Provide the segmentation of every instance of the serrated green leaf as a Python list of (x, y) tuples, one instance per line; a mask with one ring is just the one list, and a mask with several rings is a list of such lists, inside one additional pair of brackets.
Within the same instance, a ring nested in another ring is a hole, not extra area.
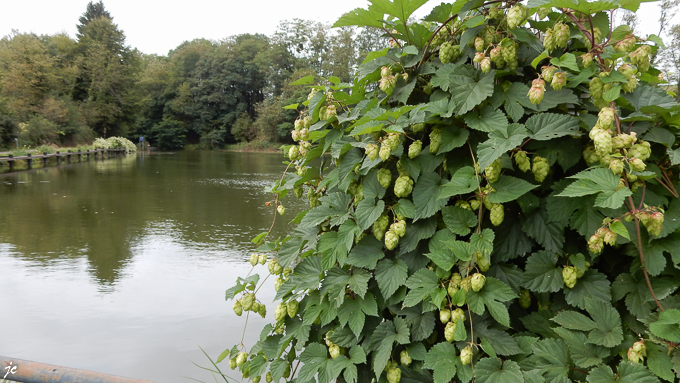
[(479, 183), (478, 178), (475, 173), (474, 168), (468, 166), (460, 168), (456, 171), (449, 182), (442, 184), (438, 198), (439, 199), (448, 198), (457, 195), (466, 194), (471, 192), (479, 187)]
[(434, 271), (427, 269), (420, 269), (414, 273), (411, 277), (409, 277), (405, 283), (408, 288), (410, 289), (404, 301), (403, 306), (406, 307), (412, 307), (419, 303), (427, 296), (433, 293), (438, 287), (438, 279)]
[(519, 366), (516, 362), (509, 360), (503, 361), (498, 358), (484, 358), (475, 363), (475, 370), (476, 382), (483, 383), (524, 383), (523, 376)]
[(646, 342), (647, 366), (654, 374), (663, 379), (670, 382), (674, 382), (676, 381), (670, 356), (668, 352), (668, 347), (666, 347), (649, 342)]
[(430, 217), (446, 205), (446, 200), (438, 199), (442, 188), (441, 179), (436, 173), (423, 173), (413, 189), (413, 200), (415, 208), (415, 215), (414, 219), (417, 220)]
[(456, 148), (463, 146), (467, 141), (469, 134), (469, 130), (461, 129), (457, 127), (448, 127), (441, 131), (441, 140), (440, 147), (437, 153), (438, 154), (446, 153)]
[(650, 323), (650, 330), (654, 335), (672, 342), (680, 342), (680, 310), (676, 309), (671, 309), (660, 312), (658, 321)]
[(493, 318), (503, 326), (510, 326), (509, 316), (507, 308), (502, 302), (506, 302), (516, 298), (517, 296), (511, 288), (499, 280), (491, 277), (487, 277), (486, 282), (482, 289), (478, 292), (472, 291), (468, 291), (467, 297), (467, 301), (472, 311), (481, 315), (484, 311), (484, 305), (488, 309)]
[(539, 113), (529, 118), (525, 123), (527, 129), (531, 134), (528, 136), (534, 140), (545, 141), (564, 136), (578, 134), (580, 123), (578, 119), (570, 115), (551, 113)]
[(440, 342), (432, 347), (428, 353), (424, 363), (423, 368), (433, 370), (434, 382), (437, 383), (446, 383), (452, 380), (456, 373), (456, 365), (452, 361), (457, 358), (455, 347), (451, 344), (447, 342)]
[(488, 196), (490, 202), (495, 203), (506, 203), (515, 200), (534, 188), (538, 187), (538, 185), (534, 185), (524, 180), (506, 175), (501, 175), (496, 182), (492, 183), (493, 191)]
[(407, 277), (407, 266), (401, 259), (382, 259), (378, 264), (375, 273), (375, 278), (383, 297), (391, 297), (398, 288), (405, 284)]
[(609, 349), (605, 348), (605, 347), (588, 344), (587, 338), (581, 331), (571, 331), (564, 328), (555, 328), (554, 330), (566, 343), (569, 348), (571, 358), (577, 366), (584, 368), (591, 367), (603, 363), (604, 359), (610, 356)]
[(614, 347), (619, 345), (623, 341), (623, 336), (620, 316), (616, 309), (612, 307), (610, 303), (595, 299), (585, 298), (585, 302), (586, 310), (595, 322), (598, 328), (592, 330), (588, 335), (588, 342), (607, 347)]
[(357, 245), (353, 247), (348, 256), (346, 262), (347, 264), (372, 270), (376, 268), (377, 262), (383, 258), (384, 254), (382, 250), (383, 246), (382, 242), (378, 241), (374, 236), (367, 236), (359, 241)]
[(566, 378), (569, 372), (570, 363), (566, 345), (561, 339), (544, 339), (535, 343), (532, 347), (533, 354), (529, 359), (532, 363), (534, 368), (538, 369), (547, 381), (555, 381), (556, 378), (562, 376)]
[(552, 58), (550, 61), (551, 64), (558, 67), (562, 67), (570, 69), (576, 72), (579, 72), (579, 68), (576, 59), (575, 55), (571, 53), (566, 53), (559, 58)]
[(479, 165), (481, 169), (485, 169), (487, 167), (503, 154), (520, 145), (528, 135), (528, 132), (524, 125), (518, 124), (509, 124), (506, 131), (494, 131), (489, 134), (489, 140), (483, 142), (479, 144), (477, 149)]
[(594, 329), (598, 326), (591, 319), (580, 313), (573, 311), (561, 311), (551, 320), (559, 324), (563, 327), (567, 329), (572, 330), (589, 331)]
[(500, 110), (496, 109), (489, 105), (487, 105), (480, 111), (473, 111), (465, 115), (464, 119), (466, 124), (473, 129), (484, 132), (490, 132), (498, 130), (501, 131), (505, 131), (508, 124), (507, 117)]
[(477, 216), (472, 212), (463, 208), (454, 206), (447, 206), (442, 209), (442, 218), (448, 229), (453, 233), (464, 236), (470, 234), (470, 228), (477, 226)]
[(582, 278), (578, 279), (576, 285), (571, 289), (565, 288), (565, 298), (568, 304), (585, 310), (585, 302), (587, 298), (595, 298), (607, 302), (611, 300), (610, 287), (610, 283), (606, 276), (591, 269), (584, 273)]
[(457, 67), (449, 77), (450, 82), (449, 87), (449, 91), (452, 95), (451, 100), (455, 106), (455, 111), (456, 115), (462, 115), (471, 110), (493, 94), (494, 90), (494, 83), (495, 71), (492, 70), (485, 74), (468, 65)]
[(623, 237), (629, 240), (630, 240), (630, 236), (628, 231), (621, 221), (615, 221), (611, 223), (610, 222), (609, 228), (610, 230)]
[(535, 240), (547, 250), (554, 252), (559, 252), (563, 245), (565, 240), (563, 223), (557, 222), (548, 222), (547, 213), (544, 206), (530, 214), (522, 225), (522, 230), (528, 235)]
[(590, 383), (615, 383), (619, 382), (626, 383), (659, 383), (659, 381), (643, 364), (635, 364), (624, 360), (620, 362), (616, 376), (609, 366), (605, 365), (594, 368), (587, 377), (587, 381)]
[(528, 289), (537, 292), (555, 292), (560, 290), (564, 285), (561, 269), (556, 268), (557, 256), (550, 252), (542, 250), (533, 254), (527, 259), (525, 272), (522, 281), (522, 285)]
[(373, 200), (365, 198), (358, 204), (355, 215), (357, 224), (362, 231), (368, 229), (380, 216), (384, 212), (385, 204), (383, 200), (379, 200), (376, 202)]

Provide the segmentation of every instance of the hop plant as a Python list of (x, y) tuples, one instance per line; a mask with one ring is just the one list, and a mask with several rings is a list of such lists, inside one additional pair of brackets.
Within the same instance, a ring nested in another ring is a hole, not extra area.
[(555, 90), (559, 90), (563, 88), (566, 84), (566, 74), (563, 72), (558, 72), (554, 74), (554, 75), (551, 82), (551, 87)]
[(393, 74), (389, 76), (381, 78), (379, 85), (379, 88), (384, 92), (388, 94), (391, 94), (396, 84), (396, 78)]
[(389, 169), (385, 168), (381, 168), (377, 173), (377, 178), (380, 184), (383, 188), (388, 188), (391, 183), (392, 175)]
[(456, 61), (459, 57), (460, 46), (457, 45), (453, 46), (450, 42), (445, 42), (440, 46), (439, 57), (441, 62), (445, 64), (447, 63)]
[(237, 363), (235, 358), (231, 358), (230, 360), (229, 358), (229, 367), (232, 371), (233, 370), (237, 367)]
[(445, 339), (449, 342), (453, 342), (454, 341), (454, 337), (455, 331), (457, 324), (457, 322), (447, 322), (444, 332)]
[(476, 37), (474, 41), (474, 46), (477, 52), (483, 52), (485, 48), (485, 43), (484, 39), (480, 37)]
[(259, 256), (256, 254), (252, 254), (250, 258), (250, 263), (253, 267), (257, 265), (259, 260)]
[(529, 15), (529, 10), (522, 5), (518, 3), (513, 6), (507, 13), (507, 23), (508, 29), (513, 29), (521, 25), (525, 22)]
[(409, 176), (405, 175), (400, 175), (395, 182), (394, 191), (395, 195), (400, 198), (404, 198), (409, 196), (412, 191), (414, 182)]
[(531, 103), (535, 105), (540, 103), (542, 101), (545, 90), (545, 83), (543, 79), (538, 78), (533, 80), (532, 85), (527, 95), (529, 98)]
[(631, 52), (635, 45), (637, 41), (637, 39), (631, 34), (630, 34), (615, 44), (614, 49), (618, 52), (622, 53), (626, 53)]
[(243, 312), (243, 309), (242, 304), (240, 300), (236, 300), (233, 305), (233, 309), (235, 313), (237, 316), (241, 316)]
[(295, 300), (290, 300), (292, 301), (287, 302), (286, 307), (288, 316), (292, 318), (298, 313), (299, 308), (299, 304), (300, 303)]
[(380, 159), (384, 161), (388, 160), (391, 154), (391, 149), (389, 143), (383, 142), (380, 147), (379, 154)]
[(332, 359), (333, 359), (337, 358), (340, 354), (340, 347), (336, 344), (331, 344), (329, 347), (329, 353)]
[(553, 28), (555, 32), (555, 40), (557, 47), (566, 48), (569, 40), (570, 34), (569, 27), (561, 22), (557, 22)]
[(577, 271), (575, 267), (571, 266), (565, 266), (562, 271), (562, 275), (565, 285), (569, 288), (574, 288), (575, 285), (577, 281)]
[(495, 160), (492, 164), (486, 167), (484, 171), (487, 179), (490, 183), (493, 183), (497, 181), (500, 175), (502, 170), (502, 166), (500, 158)]
[(479, 273), (475, 273), (471, 278), (470, 281), (470, 285), (473, 291), (477, 292), (481, 290), (484, 287), (486, 278), (485, 276)]
[(376, 239), (381, 240), (382, 240), (386, 230), (389, 224), (389, 217), (385, 214), (383, 214), (374, 222), (372, 230), (374, 235)]
[(488, 271), (490, 267), (490, 263), (489, 260), (484, 257), (481, 253), (477, 252), (476, 262), (478, 267), (480, 271), (484, 272)]
[(543, 79), (547, 82), (552, 82), (554, 73), (556, 72), (557, 68), (551, 65), (549, 66), (543, 66), (542, 69), (541, 75)]
[(532, 171), (534, 175), (535, 180), (540, 183), (546, 178), (549, 172), (549, 164), (548, 160), (540, 156), (536, 155), (533, 159)]
[(593, 57), (592, 53), (586, 53), (580, 56), (582, 60), (583, 66), (586, 67), (590, 66), (590, 63), (591, 65), (593, 61)]
[(472, 349), (470, 345), (467, 346), (461, 350), (460, 358), (461, 362), (463, 365), (467, 365), (471, 363), (473, 354)]
[(429, 147), (430, 153), (436, 154), (438, 152), (441, 142), (441, 129), (437, 128), (433, 129), (429, 136), (430, 138), (430, 145)]
[(531, 305), (531, 295), (529, 291), (525, 289), (521, 289), (519, 295), (519, 302), (520, 306), (524, 309), (528, 309)]
[(422, 149), (422, 143), (420, 140), (416, 140), (409, 146), (408, 155), (410, 159), (416, 158), (420, 153)]
[(489, 58), (488, 57), (484, 57), (480, 62), (480, 68), (483, 74), (484, 72), (485, 74), (489, 72), (491, 68), (491, 62)]
[(518, 167), (522, 172), (526, 172), (531, 169), (531, 165), (530, 160), (529, 160), (525, 151), (519, 150), (521, 151), (516, 152), (514, 156), (515, 161)]
[(248, 311), (250, 310), (254, 302), (255, 298), (254, 294), (246, 294), (242, 299), (242, 304), (243, 310)]
[(382, 78), (384, 78), (389, 76), (392, 74), (391, 69), (385, 66), (383, 66), (380, 73)]
[(504, 212), (503, 205), (501, 204), (493, 204), (493, 205), (490, 211), (490, 218), (491, 222), (494, 226), (498, 226), (503, 222), (504, 218)]
[(264, 265), (266, 263), (267, 259), (267, 255), (265, 254), (259, 254), (258, 259), (258, 261), (260, 265)]
[(236, 365), (239, 367), (243, 365), (246, 362), (248, 354), (244, 352), (240, 352), (237, 354), (236, 361)]
[(556, 38), (556, 34), (554, 29), (548, 28), (544, 36), (543, 44), (545, 48), (548, 52), (552, 52), (557, 46)]
[(366, 146), (366, 154), (368, 158), (372, 161), (378, 158), (379, 153), (379, 149), (377, 145), (372, 143), (371, 143)]
[(393, 250), (397, 246), (399, 242), (399, 238), (398, 234), (390, 230), (388, 230), (385, 234), (385, 245), (388, 250)]
[(284, 215), (286, 210), (284, 206), (282, 205), (278, 205), (277, 207), (277, 211), (279, 215)]
[(387, 371), (387, 379), (389, 383), (399, 383), (401, 378), (401, 371), (398, 367), (394, 367)]
[(403, 365), (408, 366), (412, 363), (412, 359), (409, 354), (407, 350), (403, 350), (400, 354), (400, 363)]
[(287, 314), (287, 308), (286, 304), (282, 303), (281, 303), (276, 307), (275, 312), (275, 318), (277, 322), (284, 320)]
[(406, 222), (403, 220), (398, 220), (390, 226), (390, 231), (392, 231), (396, 233), (399, 237), (404, 237), (406, 228)]
[(637, 144), (633, 145), (627, 152), (627, 157), (632, 158), (637, 158), (643, 161), (647, 160), (651, 154), (651, 147), (649, 143), (645, 141), (640, 140)]
[(447, 309), (441, 309), (439, 313), (441, 323), (444, 324), (448, 324), (451, 319), (451, 311)]

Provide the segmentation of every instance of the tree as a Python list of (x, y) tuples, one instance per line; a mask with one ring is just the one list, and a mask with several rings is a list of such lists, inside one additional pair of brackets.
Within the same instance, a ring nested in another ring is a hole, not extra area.
[[(565, 4), (562, 0), (543, 1), (530, 9), (517, 2), (475, 1), (441, 4), (421, 23), (408, 20), (423, 2), (376, 0), (366, 9), (357, 9), (342, 17), (334, 26), (376, 27), (393, 34), (392, 48), (369, 54), (351, 85), (305, 77), (293, 84), (310, 84), (311, 91), (294, 126), (295, 145), (287, 146), (287, 170), (272, 187), (274, 215), (284, 215), (283, 197), (292, 192), (300, 199), (306, 187), (309, 208), (296, 216), (290, 236), (274, 239), (265, 231), (252, 240), (259, 247), (249, 260), (253, 266), (267, 263), (280, 303), (254, 345), (234, 345), (219, 356), (250, 381), (337, 382), (604, 382), (676, 382), (680, 355), (680, 204), (677, 175), (680, 171), (680, 107), (658, 83), (659, 71), (649, 62), (659, 40), (640, 40), (623, 28), (610, 32), (609, 12), (622, 7), (635, 11), (641, 2), (608, 0)], [(263, 283), (252, 271), (226, 292), (237, 316), (249, 311), (267, 317), (266, 306), (257, 298)]]

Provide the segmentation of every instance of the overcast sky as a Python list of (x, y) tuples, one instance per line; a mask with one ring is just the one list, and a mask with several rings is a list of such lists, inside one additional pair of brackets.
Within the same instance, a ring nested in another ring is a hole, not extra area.
[[(105, 6), (127, 38), (127, 44), (145, 53), (164, 55), (184, 41), (200, 38), (215, 40), (242, 33), (260, 33), (271, 35), (280, 21), (298, 18), (332, 23), (344, 13), (359, 7), (366, 7), (368, 0), (193, 0), (189, 1), (133, 0), (104, 0)], [(77, 20), (85, 10), (89, 0), (4, 0), (0, 14), (0, 36), (7, 36), (14, 28), (20, 32), (33, 32), (37, 34), (50, 34), (65, 32), (75, 38)], [(643, 34), (656, 33), (658, 14), (658, 5), (643, 4), (641, 25)], [(415, 16), (423, 17), (440, 1), (432, 0), (418, 11)]]

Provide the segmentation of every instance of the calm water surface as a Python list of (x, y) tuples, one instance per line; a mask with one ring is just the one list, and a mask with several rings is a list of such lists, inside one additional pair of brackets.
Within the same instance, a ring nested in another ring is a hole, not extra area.
[[(246, 317), (236, 317), (223, 294), (239, 276), (245, 276), (251, 269), (248, 259), (252, 250), (250, 239), (271, 226), (272, 209), (263, 205), (273, 197), (263, 190), (279, 177), (284, 168), (281, 154), (193, 152), (180, 152), (172, 154), (137, 155), (19, 173), (0, 175), (0, 312), (0, 355), (163, 382), (190, 382), (190, 378), (213, 382), (210, 374), (191, 364), (209, 365), (199, 346), (214, 358), (225, 349), (241, 341)], [(253, 345), (263, 325), (273, 319), (273, 281), (270, 288), (261, 289), (272, 293), (258, 297), (268, 305), (268, 319), (251, 316), (244, 343)], [(304, 205), (293, 197), (285, 199), (288, 220), (278, 220), (274, 236), (285, 235), (289, 228), (286, 224)], [(256, 271), (266, 275), (266, 266), (258, 266)]]

